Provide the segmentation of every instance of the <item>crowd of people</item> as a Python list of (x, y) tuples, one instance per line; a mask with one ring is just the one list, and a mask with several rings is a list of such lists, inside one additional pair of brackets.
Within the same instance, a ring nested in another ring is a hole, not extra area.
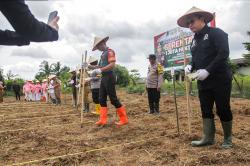
[[(232, 73), (228, 63), (229, 53), (228, 34), (218, 28), (212, 28), (207, 25), (214, 18), (213, 14), (195, 7), (193, 7), (177, 20), (177, 24), (181, 27), (188, 28), (195, 34), (190, 48), (192, 56), (192, 60), (191, 65), (185, 66), (185, 74), (194, 73), (197, 80), (203, 127), (203, 135), (201, 140), (195, 140), (191, 142), (191, 146), (205, 146), (215, 144), (215, 125), (213, 107), (214, 103), (216, 106), (216, 112), (220, 119), (224, 134), (224, 140), (222, 144), (222, 148), (232, 148), (232, 125), (233, 117), (230, 105), (230, 97), (232, 85)], [(28, 7), (23, 0), (15, 1), (0, 1), (0, 10), (10, 23), (15, 31), (6, 30), (4, 31), (0, 30), (0, 45), (18, 45), (16, 46), (28, 45), (32, 42), (39, 42), (54, 41), (58, 40), (58, 23), (59, 17), (55, 17), (52, 21), (47, 24), (39, 21), (33, 16)], [(100, 114), (100, 120), (95, 123), (98, 125), (106, 125), (108, 116), (107, 97), (109, 96), (112, 105), (116, 108), (120, 120), (116, 124), (119, 126), (127, 124), (128, 120), (125, 107), (117, 98), (115, 86), (115, 78), (113, 70), (116, 62), (116, 53), (105, 44), (110, 37), (100, 38), (96, 37), (94, 40), (93, 51), (98, 50), (102, 52), (100, 60), (97, 64), (87, 65), (92, 71), (88, 73), (91, 77), (86, 78), (86, 82), (92, 82), (96, 76), (100, 75), (100, 87), (92, 86), (93, 99)], [(61, 85), (57, 77), (53, 75), (46, 80), (47, 85), (40, 85), (40, 82), (27, 81), (24, 87), (25, 97), (26, 101), (38, 101), (42, 99), (50, 100), (56, 104), (61, 104)], [(149, 56), (150, 63), (146, 85), (149, 97), (150, 113), (159, 113), (160, 88), (161, 78), (155, 77), (163, 74), (160, 66), (155, 61), (156, 56)], [(2, 100), (2, 96), (4, 87), (2, 82), (0, 82), (0, 103)], [(79, 85), (75, 82), (71, 81), (73, 88), (80, 87), (88, 85)], [(85, 100), (85, 112), (89, 109), (89, 102)], [(74, 94), (74, 99), (76, 99), (77, 94)], [(17, 93), (17, 100), (19, 98)]]

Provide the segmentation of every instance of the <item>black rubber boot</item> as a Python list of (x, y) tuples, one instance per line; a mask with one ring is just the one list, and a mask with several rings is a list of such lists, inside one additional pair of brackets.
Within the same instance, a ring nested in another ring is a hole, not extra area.
[(224, 141), (222, 145), (222, 148), (227, 149), (232, 148), (232, 121), (225, 122), (221, 121), (222, 126), (224, 133)]
[(155, 103), (155, 114), (159, 114), (160, 113), (159, 110), (159, 103)]
[(193, 146), (203, 146), (212, 145), (216, 142), (214, 141), (215, 133), (215, 124), (214, 119), (203, 119), (203, 136), (201, 140), (197, 141), (192, 141), (191, 144)]
[(150, 111), (149, 109), (149, 114), (154, 114), (154, 109), (155, 111), (154, 107), (154, 103), (152, 102), (150, 102), (149, 105)]

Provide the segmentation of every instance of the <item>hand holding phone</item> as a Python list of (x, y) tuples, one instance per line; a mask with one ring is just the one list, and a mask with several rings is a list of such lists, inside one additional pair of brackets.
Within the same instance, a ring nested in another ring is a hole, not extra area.
[(49, 14), (48, 23), (47, 24), (53, 28), (58, 31), (59, 29), (58, 23), (57, 23), (59, 19), (58, 15), (57, 17), (58, 13), (57, 11), (54, 11)]

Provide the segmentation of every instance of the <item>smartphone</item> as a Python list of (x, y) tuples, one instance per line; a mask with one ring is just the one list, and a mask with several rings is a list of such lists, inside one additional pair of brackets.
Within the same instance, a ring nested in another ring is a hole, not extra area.
[(56, 16), (57, 18), (58, 12), (58, 11), (54, 11), (50, 13), (48, 19), (48, 23), (50, 23)]

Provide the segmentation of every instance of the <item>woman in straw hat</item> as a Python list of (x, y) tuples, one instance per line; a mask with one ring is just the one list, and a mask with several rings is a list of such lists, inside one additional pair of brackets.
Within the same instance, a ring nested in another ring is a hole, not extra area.
[(115, 68), (116, 57), (115, 52), (106, 45), (106, 43), (109, 38), (109, 37), (102, 38), (100, 37), (95, 37), (94, 41), (93, 50), (93, 51), (98, 50), (102, 52), (101, 59), (98, 66), (94, 66), (97, 68), (91, 72), (97, 74), (95, 75), (102, 74), (101, 81), (99, 97), (99, 101), (101, 106), (100, 115), (100, 120), (95, 124), (100, 125), (105, 125), (107, 122), (107, 111), (108, 113), (107, 104), (107, 96), (109, 96), (112, 105), (114, 105), (117, 110), (117, 113), (120, 119), (120, 121), (116, 123), (119, 126), (124, 125), (128, 123), (128, 119), (126, 113), (125, 107), (121, 104), (116, 95), (115, 84), (115, 78), (113, 72), (114, 66)]
[(201, 146), (210, 145), (214, 144), (215, 130), (215, 123), (214, 121), (213, 106), (215, 102), (217, 110), (216, 112), (220, 119), (224, 133), (224, 141), (222, 145), (223, 148), (232, 148), (232, 113), (230, 107), (230, 98), (232, 82), (232, 75), (231, 70), (227, 62), (229, 55), (228, 35), (225, 32), (218, 28), (213, 28), (206, 26), (213, 18), (213, 14), (209, 12), (193, 7), (181, 17), (177, 21), (178, 25), (182, 27), (188, 28), (195, 33), (191, 46), (192, 60), (192, 65), (185, 66), (185, 72), (188, 73), (196, 71), (196, 75), (199, 93), (199, 96), (202, 114), (203, 122), (203, 138), (199, 141), (192, 141), (192, 146)]

